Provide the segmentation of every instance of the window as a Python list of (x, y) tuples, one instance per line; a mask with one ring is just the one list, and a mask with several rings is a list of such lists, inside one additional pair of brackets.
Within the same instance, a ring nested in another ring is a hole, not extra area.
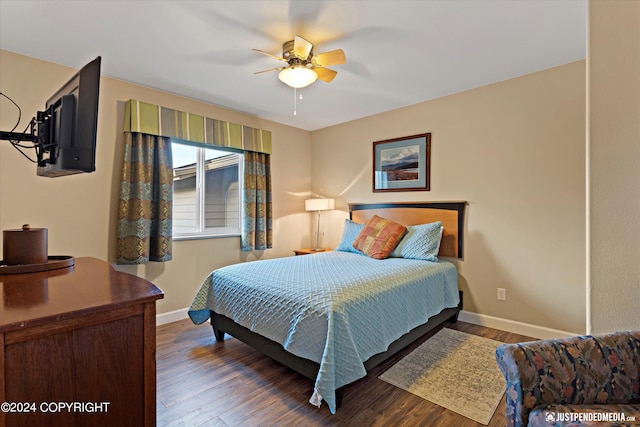
[(242, 154), (234, 152), (183, 143), (173, 140), (172, 145), (174, 194), (173, 205), (173, 236), (175, 240), (221, 236), (239, 235), (241, 224), (240, 220), (241, 204), (240, 190), (242, 186)]

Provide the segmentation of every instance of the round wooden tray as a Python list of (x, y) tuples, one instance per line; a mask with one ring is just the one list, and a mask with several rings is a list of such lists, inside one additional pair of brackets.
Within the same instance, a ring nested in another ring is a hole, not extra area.
[(48, 256), (48, 263), (36, 264), (8, 265), (3, 261), (0, 261), (0, 275), (24, 273), (29, 273), (45, 271), (69, 267), (74, 265), (74, 258), (71, 256)]

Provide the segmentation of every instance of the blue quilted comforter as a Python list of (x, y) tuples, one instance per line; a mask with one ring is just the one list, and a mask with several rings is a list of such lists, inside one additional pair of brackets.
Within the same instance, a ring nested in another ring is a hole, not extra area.
[(391, 343), (445, 308), (457, 306), (459, 301), (457, 271), (454, 265), (445, 261), (433, 262), (395, 258), (376, 260), (360, 254), (334, 251), (309, 255), (257, 261), (232, 265), (215, 270), (204, 281), (189, 310), (189, 315), (194, 323), (199, 324), (209, 319), (212, 310), (259, 334), (279, 343), (290, 353), (317, 362), (320, 366), (311, 402), (317, 404), (324, 398), (333, 414), (336, 409), (335, 390), (366, 375), (363, 362), (378, 353), (385, 351)]

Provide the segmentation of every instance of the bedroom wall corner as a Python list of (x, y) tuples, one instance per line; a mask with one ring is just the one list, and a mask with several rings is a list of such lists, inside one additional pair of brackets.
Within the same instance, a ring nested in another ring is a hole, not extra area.
[[(304, 201), (310, 193), (311, 181), (310, 167), (311, 139), (310, 132), (275, 123), (242, 113), (107, 77), (103, 71), (110, 58), (102, 57), (103, 75), (101, 79), (96, 164), (96, 172), (51, 179), (36, 176), (36, 168), (8, 143), (0, 144), (0, 229), (18, 228), (25, 223), (49, 229), (49, 255), (89, 256), (115, 263), (115, 242), (118, 193), (122, 156), (123, 102), (131, 98), (253, 127), (271, 130), (273, 139), (272, 174), (273, 182), (274, 248), (266, 251), (246, 253), (240, 251), (239, 237), (174, 242), (172, 262), (152, 263), (142, 266), (115, 266), (120, 270), (143, 277), (153, 282), (165, 292), (165, 298), (157, 302), (157, 314), (172, 312), (189, 306), (203, 279), (215, 268), (228, 264), (262, 258), (293, 256), (293, 250), (309, 243), (310, 218), (304, 207)], [(21, 130), (36, 112), (44, 107), (45, 100), (78, 70), (0, 49), (0, 89), (20, 105), (22, 112)], [(3, 100), (0, 104), (0, 129), (11, 130), (17, 119), (17, 111), (11, 103)]]

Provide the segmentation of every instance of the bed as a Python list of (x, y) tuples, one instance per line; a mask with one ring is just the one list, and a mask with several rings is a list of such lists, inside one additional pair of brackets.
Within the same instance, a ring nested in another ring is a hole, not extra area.
[[(333, 414), (339, 406), (345, 386), (365, 376), (369, 370), (448, 320), (455, 321), (462, 306), (462, 297), (458, 287), (458, 275), (455, 265), (442, 257), (463, 258), (463, 225), (465, 202), (349, 204), (350, 217), (345, 223), (340, 250), (321, 252), (317, 254), (256, 261), (232, 265), (215, 270), (204, 281), (188, 312), (194, 323), (201, 324), (210, 319), (216, 340), (223, 340), (226, 333), (244, 342), (270, 357), (314, 381), (310, 402), (318, 406), (324, 400)], [(375, 215), (406, 226), (442, 222), (441, 237), (437, 260), (409, 259), (396, 255), (380, 260), (343, 247), (344, 240), (350, 242), (347, 225), (357, 231)]]

